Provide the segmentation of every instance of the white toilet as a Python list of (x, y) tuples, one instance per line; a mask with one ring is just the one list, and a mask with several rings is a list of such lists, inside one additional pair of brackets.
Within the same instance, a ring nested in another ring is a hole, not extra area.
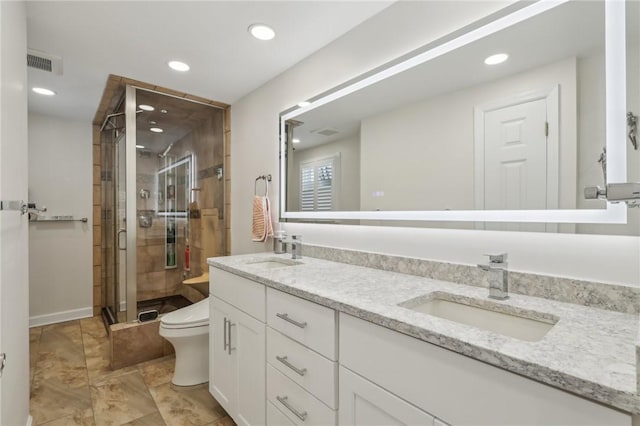
[(209, 302), (208, 298), (196, 303), (177, 310), (162, 316), (160, 322), (159, 334), (170, 342), (175, 350), (175, 368), (172, 383), (179, 386), (191, 386), (207, 382), (209, 365)]

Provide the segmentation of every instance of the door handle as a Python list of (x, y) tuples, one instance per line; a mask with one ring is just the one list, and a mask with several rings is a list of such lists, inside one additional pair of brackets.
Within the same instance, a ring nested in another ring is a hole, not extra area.
[(127, 249), (126, 244), (126, 239), (125, 237), (124, 244), (121, 244), (122, 239), (121, 236), (124, 233), (126, 236), (126, 229), (120, 229), (117, 233), (117, 239), (118, 249), (121, 250), (125, 250)]
[(22, 215), (29, 213), (38, 213), (47, 211), (47, 207), (38, 208), (35, 203), (25, 202), (21, 200), (20, 201), (14, 200), (9, 201), (0, 201), (0, 211), (20, 211)]
[(1, 353), (0, 356), (0, 377), (2, 377), (3, 371), (5, 367), (6, 363), (6, 355), (5, 353)]

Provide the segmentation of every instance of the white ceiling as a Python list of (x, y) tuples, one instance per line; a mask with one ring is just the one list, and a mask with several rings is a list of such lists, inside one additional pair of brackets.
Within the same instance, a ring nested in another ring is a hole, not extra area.
[[(43, 114), (81, 120), (91, 120), (96, 112), (108, 75), (115, 74), (231, 104), (362, 22), (390, 5), (391, 1), (86, 1), (30, 1), (27, 6), (28, 48), (63, 57), (63, 75), (56, 75), (28, 68), (28, 87), (46, 87), (57, 92), (56, 96), (46, 97), (29, 92), (29, 110)], [(247, 26), (257, 22), (265, 23), (276, 29), (276, 38), (270, 41), (259, 41), (248, 35)], [(179, 73), (168, 68), (167, 63), (172, 58), (186, 62), (192, 67), (188, 73)]]

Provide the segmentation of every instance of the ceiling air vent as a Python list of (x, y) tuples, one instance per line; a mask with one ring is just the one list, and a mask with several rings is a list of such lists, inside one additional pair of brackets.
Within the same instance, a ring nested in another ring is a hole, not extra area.
[(63, 74), (62, 73), (62, 58), (57, 56), (34, 50), (29, 49), (27, 53), (27, 66), (33, 68), (59, 75)]
[(316, 133), (325, 136), (331, 136), (336, 134), (340, 131), (332, 128), (322, 128), (324, 129), (317, 130)]

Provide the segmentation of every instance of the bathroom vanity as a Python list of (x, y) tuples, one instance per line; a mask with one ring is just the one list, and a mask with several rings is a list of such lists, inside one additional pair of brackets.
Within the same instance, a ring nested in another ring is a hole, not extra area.
[[(487, 288), (460, 284), (307, 257), (292, 262), (287, 256), (267, 253), (209, 259), (212, 317), (210, 391), (238, 424), (355, 425), (387, 424), (480, 425), (551, 425), (631, 425), (640, 410), (640, 398), (637, 393), (636, 350), (639, 316), (511, 293), (507, 301), (490, 301)], [(499, 315), (498, 326), (477, 315), (476, 309)], [(451, 314), (460, 305), (465, 310), (466, 325)], [(501, 324), (513, 321), (533, 321), (501, 329)]]

